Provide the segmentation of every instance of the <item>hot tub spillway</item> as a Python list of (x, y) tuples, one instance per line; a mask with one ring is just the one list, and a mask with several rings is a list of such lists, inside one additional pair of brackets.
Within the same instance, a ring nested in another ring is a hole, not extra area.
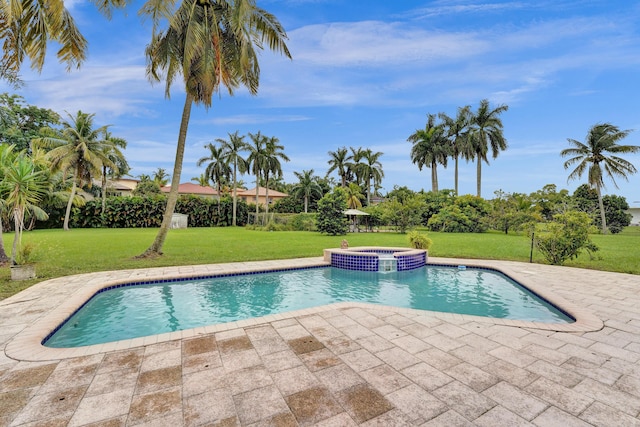
[(393, 254), (378, 254), (378, 272), (382, 273), (395, 272), (397, 271), (397, 260)]

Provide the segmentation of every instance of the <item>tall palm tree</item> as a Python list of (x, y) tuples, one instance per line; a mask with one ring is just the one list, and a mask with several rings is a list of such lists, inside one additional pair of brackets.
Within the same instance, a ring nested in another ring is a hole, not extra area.
[(471, 111), (471, 107), (468, 105), (463, 107), (459, 107), (455, 119), (450, 117), (444, 113), (439, 113), (438, 116), (441, 119), (446, 130), (446, 136), (449, 140), (451, 147), (451, 155), (454, 160), (454, 180), (455, 194), (459, 195), (459, 158), (461, 155), (464, 159), (469, 160), (473, 157), (473, 152), (469, 149), (468, 138), (468, 129), (472, 115)]
[(230, 165), (223, 146), (218, 147), (210, 143), (204, 147), (209, 149), (210, 153), (209, 156), (200, 158), (197, 162), (197, 166), (202, 166), (203, 164), (208, 162), (204, 174), (200, 176), (207, 180), (206, 186), (208, 186), (208, 182), (210, 179), (216, 186), (218, 202), (218, 221), (220, 221), (221, 211), (221, 200), (222, 184), (228, 180), (232, 173)]
[(216, 142), (220, 143), (223, 151), (222, 161), (232, 165), (232, 175), (233, 187), (232, 198), (233, 202), (232, 215), (232, 225), (236, 227), (237, 219), (237, 190), (238, 184), (237, 173), (240, 172), (242, 174), (248, 170), (248, 161), (240, 154), (249, 148), (249, 146), (244, 140), (245, 136), (239, 136), (237, 131), (232, 134), (228, 133), (229, 139), (228, 141), (220, 138), (216, 139)]
[(79, 111), (75, 116), (68, 114), (70, 120), (62, 122), (62, 130), (57, 130), (49, 128), (43, 130), (44, 136), (33, 140), (34, 145), (50, 149), (47, 154), (47, 158), (51, 161), (52, 172), (61, 171), (64, 177), (72, 174), (72, 186), (65, 214), (63, 230), (69, 230), (69, 219), (77, 188), (84, 185), (91, 186), (93, 177), (100, 176), (104, 165), (110, 168), (116, 167), (106, 153), (107, 144), (103, 138), (108, 126), (94, 129), (93, 121), (95, 114), (90, 114)]
[(477, 164), (477, 196), (481, 198), (481, 177), (482, 161), (488, 163), (487, 157), (490, 147), (494, 160), (501, 150), (506, 150), (508, 145), (503, 133), (503, 125), (499, 115), (508, 110), (508, 105), (501, 105), (493, 109), (490, 108), (488, 99), (484, 99), (480, 103), (478, 110), (473, 114), (469, 130), (469, 139)]
[(304, 212), (308, 214), (308, 206), (310, 198), (313, 195), (322, 196), (322, 188), (314, 178), (314, 169), (304, 170), (301, 172), (294, 172), (294, 175), (298, 178), (299, 182), (294, 186), (292, 192), (295, 197), (303, 197), (304, 201)]
[(362, 208), (362, 204), (361, 200), (365, 197), (362, 194), (360, 186), (357, 184), (352, 182), (346, 187), (347, 203), (347, 207), (350, 209), (357, 209)]
[(588, 184), (597, 191), (600, 212), (602, 233), (606, 233), (607, 229), (605, 213), (601, 190), (604, 186), (604, 175), (609, 177), (617, 188), (616, 176), (628, 180), (628, 175), (638, 172), (633, 164), (617, 155), (640, 152), (640, 146), (626, 145), (619, 145), (618, 142), (625, 138), (632, 130), (621, 130), (617, 127), (609, 123), (599, 123), (590, 128), (584, 143), (570, 138), (566, 139), (573, 146), (561, 151), (561, 157), (570, 157), (564, 164), (565, 170), (576, 164), (576, 168), (569, 174), (568, 180), (580, 178), (586, 170), (588, 177)]
[(425, 166), (431, 169), (432, 192), (438, 192), (437, 164), (441, 164), (446, 168), (448, 158), (451, 154), (452, 150), (448, 140), (443, 126), (435, 123), (436, 117), (434, 114), (428, 114), (428, 119), (424, 129), (418, 129), (406, 139), (413, 144), (410, 155), (413, 163), (417, 165), (420, 171)]
[(364, 162), (361, 163), (360, 170), (363, 179), (366, 184), (367, 192), (366, 201), (367, 199), (367, 205), (370, 205), (371, 196), (373, 191), (372, 184), (380, 184), (384, 175), (383, 169), (379, 159), (383, 154), (382, 152), (373, 152), (370, 148), (363, 151), (363, 158)]
[(354, 177), (357, 184), (359, 185), (363, 183), (362, 178), (362, 161), (364, 154), (365, 150), (361, 147), (356, 148), (350, 147), (351, 154), (349, 156), (350, 159), (347, 163), (347, 168), (350, 174)]
[[(4, 170), (12, 164), (15, 160), (17, 155), (14, 151), (15, 145), (0, 144), (0, 182), (3, 180), (5, 175)], [(4, 264), (10, 260), (6, 253), (2, 236), (3, 230), (3, 224), (2, 220), (5, 209), (7, 205), (5, 201), (4, 197), (0, 197), (0, 264)]]
[(105, 131), (104, 138), (105, 146), (104, 144), (105, 156), (110, 160), (114, 167), (110, 167), (105, 164), (102, 167), (102, 179), (101, 186), (102, 204), (101, 211), (104, 216), (106, 205), (107, 177), (119, 178), (129, 172), (129, 166), (124, 155), (120, 149), (126, 149), (127, 141), (122, 138), (112, 136), (110, 132)]
[(47, 177), (44, 170), (38, 170), (33, 163), (28, 157), (21, 155), (3, 169), (4, 175), (0, 186), (0, 190), (6, 203), (11, 210), (14, 221), (15, 236), (14, 239), (11, 260), (12, 264), (16, 264), (16, 259), (21, 242), (22, 232), (24, 228), (24, 222), (25, 214), (29, 212), (38, 219), (47, 219), (48, 215), (41, 208), (37, 206), (44, 196), (48, 189)]
[(287, 162), (290, 160), (286, 154), (281, 150), (284, 150), (284, 146), (279, 143), (279, 139), (276, 137), (270, 137), (266, 139), (263, 175), (265, 179), (265, 191), (266, 207), (265, 211), (268, 215), (269, 209), (269, 186), (271, 174), (278, 179), (283, 175), (280, 161), (281, 159)]
[(328, 153), (331, 159), (327, 162), (331, 167), (327, 170), (326, 177), (334, 171), (337, 171), (341, 179), (341, 186), (346, 188), (347, 184), (347, 179), (349, 175), (349, 162), (352, 158), (352, 156), (348, 154), (348, 151), (346, 147), (342, 147), (334, 151), (329, 151)]
[(249, 144), (249, 154), (247, 160), (249, 168), (256, 178), (255, 199), (256, 219), (259, 212), (259, 192), (261, 176), (266, 167), (266, 160), (267, 154), (266, 143), (268, 138), (259, 131), (255, 134), (249, 133), (249, 136), (253, 143), (253, 145)]
[(207, 108), (211, 105), (213, 93), (219, 91), (221, 86), (225, 86), (231, 96), (237, 87), (245, 86), (251, 94), (257, 94), (259, 82), (259, 68), (257, 50), (266, 45), (272, 50), (291, 57), (285, 42), (287, 37), (283, 27), (275, 16), (257, 6), (254, 0), (184, 0), (173, 14), (159, 14), (154, 22), (154, 30), (162, 19), (168, 18), (169, 27), (158, 33), (154, 32), (151, 43), (146, 47), (148, 76), (154, 81), (165, 80), (165, 92), (168, 97), (172, 83), (181, 74), (185, 85), (186, 94), (177, 145), (171, 187), (161, 227), (155, 240), (142, 256), (159, 256), (169, 229), (177, 198), (188, 126), (192, 104), (202, 104)]

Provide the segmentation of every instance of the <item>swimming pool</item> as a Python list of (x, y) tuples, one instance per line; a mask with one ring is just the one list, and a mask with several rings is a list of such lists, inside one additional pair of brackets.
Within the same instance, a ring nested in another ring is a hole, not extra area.
[(77, 347), (151, 335), (318, 306), (344, 301), (354, 301), (393, 306), (507, 319), (515, 319), (551, 323), (570, 323), (575, 320), (499, 272), (476, 268), (463, 269), (440, 266), (425, 266), (417, 269), (383, 274), (323, 267), (182, 281), (167, 281), (156, 284), (125, 286), (104, 290), (93, 296), (87, 303), (43, 341), (44, 346), (58, 348)]

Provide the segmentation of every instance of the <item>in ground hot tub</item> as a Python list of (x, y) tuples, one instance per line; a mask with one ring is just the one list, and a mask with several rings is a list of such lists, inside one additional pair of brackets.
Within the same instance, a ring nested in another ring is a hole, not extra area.
[(415, 269), (425, 266), (427, 262), (428, 254), (427, 250), (422, 249), (383, 247), (355, 247), (344, 249), (324, 249), (324, 259), (334, 267), (351, 270), (384, 272), (403, 271)]

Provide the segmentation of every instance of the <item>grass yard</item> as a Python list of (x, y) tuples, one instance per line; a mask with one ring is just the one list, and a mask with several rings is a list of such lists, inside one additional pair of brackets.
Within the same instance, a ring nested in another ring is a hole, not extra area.
[[(133, 259), (148, 247), (155, 237), (158, 229), (79, 229), (66, 232), (62, 230), (38, 230), (24, 233), (23, 240), (36, 244), (38, 260), (37, 265), (38, 280), (11, 282), (9, 267), (0, 268), (0, 299), (4, 299), (42, 280), (74, 274), (107, 270), (273, 259), (320, 256), (324, 248), (339, 247), (343, 238), (347, 239), (350, 246), (408, 246), (407, 235), (389, 232), (371, 233), (353, 233), (346, 236), (326, 236), (313, 232), (266, 232), (227, 227), (229, 228), (193, 228), (170, 231), (164, 247), (164, 255), (156, 259), (145, 260)], [(531, 242), (526, 236), (493, 232), (479, 234), (429, 233), (429, 237), (434, 241), (429, 255), (442, 257), (504, 259), (528, 262)], [(601, 249), (592, 260), (586, 253), (565, 265), (636, 274), (640, 274), (640, 227), (629, 227), (617, 235), (593, 235), (593, 240)], [(13, 234), (3, 234), (5, 249), (10, 253)], [(542, 256), (534, 250), (534, 262), (544, 263)]]

